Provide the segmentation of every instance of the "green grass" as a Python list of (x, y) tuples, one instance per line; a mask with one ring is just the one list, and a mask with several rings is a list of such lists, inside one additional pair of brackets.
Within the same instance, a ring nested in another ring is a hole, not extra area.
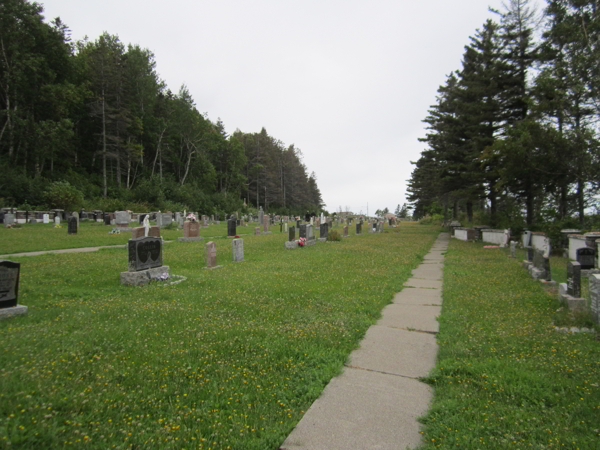
[[(555, 295), (547, 292), (521, 268), (522, 257), (510, 258), (505, 250), (484, 249), (482, 244), (452, 240), (445, 259), (443, 311), (440, 320), (438, 365), (427, 380), (435, 387), (435, 399), (429, 412), (424, 419), (426, 448), (463, 449), (540, 449), (545, 448), (600, 449), (600, 433), (598, 423), (600, 415), (600, 344), (594, 334), (568, 334), (556, 332), (552, 317), (559, 305)], [(559, 278), (562, 263), (553, 260), (553, 276)]]
[[(173, 286), (127, 287), (119, 284), (119, 274), (128, 267), (125, 248), (106, 249), (93, 253), (59, 254), (11, 258), (22, 263), (20, 303), (29, 307), (28, 315), (0, 321), (0, 448), (38, 449), (84, 448), (188, 449), (277, 449), (332, 377), (339, 373), (347, 357), (430, 248), (440, 228), (406, 224), (383, 234), (368, 234), (294, 250), (283, 249), (287, 233), (244, 237), (245, 263), (232, 263), (231, 239), (215, 238), (219, 270), (204, 270), (204, 242), (165, 244), (164, 261), (173, 274), (186, 276), (188, 280)], [(75, 237), (85, 246), (110, 242), (125, 243), (127, 236), (105, 237), (108, 227), (83, 224), (78, 236), (67, 236), (66, 230), (34, 225), (15, 230), (0, 229), (0, 242), (21, 251), (13, 237), (29, 242), (27, 249), (54, 248)], [(165, 239), (175, 239), (177, 231), (165, 230)]]
[[(18, 228), (6, 228), (0, 225), (0, 255), (25, 252), (88, 247), (119, 245), (125, 245), (131, 237), (131, 233), (108, 234), (115, 227), (93, 222), (82, 221), (78, 233), (74, 235), (68, 235), (65, 221), (62, 228), (54, 228), (54, 224), (23, 224)], [(222, 222), (218, 225), (212, 224), (205, 228), (200, 228), (200, 236), (205, 237), (227, 238), (227, 222)], [(179, 230), (173, 223), (173, 227), (161, 228), (161, 234), (165, 240), (175, 240), (179, 237), (183, 237), (183, 230)], [(243, 235), (254, 234), (254, 223), (247, 226), (237, 228), (238, 234)], [(280, 234), (279, 225), (270, 227), (274, 234)]]

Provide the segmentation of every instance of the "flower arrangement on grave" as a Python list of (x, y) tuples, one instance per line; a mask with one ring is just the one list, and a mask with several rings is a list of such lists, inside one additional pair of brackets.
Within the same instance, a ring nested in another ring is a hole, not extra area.
[(195, 214), (191, 213), (187, 215), (186, 219), (189, 221), (193, 222), (197, 222), (197, 218)]
[(235, 238), (239, 238), (242, 236), (238, 235), (235, 235)]
[(108, 232), (108, 234), (121, 234), (120, 230), (116, 229), (112, 229), (114, 230)]
[(299, 246), (301, 247), (305, 246), (306, 242), (306, 238), (299, 238), (298, 242), (297, 240)]
[(56, 225), (55, 223), (54, 228), (63, 228), (61, 225), (57, 224)]

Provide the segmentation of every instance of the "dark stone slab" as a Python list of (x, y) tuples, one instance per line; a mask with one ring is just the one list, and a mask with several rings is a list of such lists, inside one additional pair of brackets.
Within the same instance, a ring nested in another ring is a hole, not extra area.
[(229, 219), (227, 223), (228, 225), (228, 236), (234, 236), (237, 234), (236, 229), (237, 225), (237, 221), (234, 215), (232, 215), (230, 219)]
[(73, 216), (68, 219), (68, 234), (77, 234), (77, 219)]
[(595, 265), (595, 256), (596, 252), (593, 248), (585, 247), (576, 250), (576, 256), (577, 260), (581, 265), (581, 269), (584, 270), (593, 269)]
[(533, 262), (534, 255), (534, 251), (533, 247), (529, 246), (531, 247), (527, 247), (527, 259), (529, 262)]
[(299, 226), (299, 237), (302, 238), (306, 238), (306, 231), (307, 225), (305, 224), (303, 224)]
[(328, 238), (328, 233), (329, 225), (326, 223), (320, 225), (320, 238)]
[(288, 241), (290, 241), (290, 242), (295, 240), (295, 235), (296, 233), (295, 228), (294, 226), (290, 226), (288, 230)]
[(110, 214), (108, 214), (104, 213), (104, 225), (111, 225), (111, 219)]
[(581, 297), (581, 264), (578, 262), (569, 261), (567, 268), (567, 294), (573, 297), (577, 298)]
[(129, 271), (139, 271), (162, 266), (162, 243), (160, 238), (152, 237), (141, 237), (143, 238), (131, 239), (128, 241), (129, 261)]
[(533, 266), (539, 270), (543, 272), (540, 277), (542, 280), (551, 281), (551, 276), (550, 259), (545, 257), (542, 251), (534, 250), (533, 261)]
[(360, 223), (356, 223), (356, 235), (361, 234), (361, 232), (362, 224)]
[(6, 260), (0, 260), (0, 309), (13, 307), (17, 307), (20, 270), (20, 263)]

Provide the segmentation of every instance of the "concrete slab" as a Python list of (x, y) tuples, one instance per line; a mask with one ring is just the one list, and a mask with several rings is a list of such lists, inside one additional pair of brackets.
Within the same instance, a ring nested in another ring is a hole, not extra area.
[(421, 265), (412, 271), (413, 277), (418, 278), (427, 278), (439, 280), (443, 279), (443, 268), (440, 266), (429, 266)]
[(433, 280), (424, 278), (422, 279), (413, 277), (404, 283), (405, 288), (406, 287), (431, 288), (436, 289), (441, 289), (443, 284), (441, 279), (439, 280)]
[(357, 369), (345, 368), (344, 373), (331, 381), (322, 394), (313, 404), (305, 414), (303, 418), (281, 446), (280, 450), (373, 450), (401, 450), (418, 447), (421, 443), (420, 426), (416, 419), (425, 414), (433, 395), (433, 388), (416, 380)]
[(377, 323), (377, 325), (411, 330), (411, 329), (433, 333), (439, 332), (439, 323), (436, 319), (441, 313), (441, 306), (432, 306), (401, 304), (390, 304), (383, 309), (382, 316)]
[(396, 329), (384, 326), (375, 325), (370, 327), (361, 343), (359, 348), (351, 354), (347, 366), (407, 377), (414, 378), (426, 376), (435, 365), (438, 346), (434, 335), (426, 333)]
[(443, 300), (442, 298), (441, 291), (437, 289), (415, 288), (404, 288), (403, 290), (395, 295), (393, 301), (394, 304), (416, 305), (441, 305)]

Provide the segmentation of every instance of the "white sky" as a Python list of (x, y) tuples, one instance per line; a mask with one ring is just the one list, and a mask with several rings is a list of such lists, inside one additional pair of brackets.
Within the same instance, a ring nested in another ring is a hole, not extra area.
[(288, 145), (293, 144), (302, 151), (309, 174), (314, 170), (327, 209), (332, 212), (341, 208), (365, 213), (388, 207), (392, 212), (405, 201), (407, 181), (424, 145), (416, 140), (426, 135), (423, 120), (447, 74), (460, 68), (464, 47), (491, 14), (487, 6), (501, 9), (501, 0), (361, 0), (302, 0), (172, 0), (41, 0), (47, 21), (58, 16), (72, 31), (72, 40), (78, 40), (87, 35), (93, 41), (104, 31), (118, 36), (124, 44), (137, 44), (154, 52), (159, 76), (174, 93), (183, 83), (187, 85), (200, 112), (207, 112), (211, 121), (222, 119), (228, 131), (258, 132), (263, 126), (270, 135)]

